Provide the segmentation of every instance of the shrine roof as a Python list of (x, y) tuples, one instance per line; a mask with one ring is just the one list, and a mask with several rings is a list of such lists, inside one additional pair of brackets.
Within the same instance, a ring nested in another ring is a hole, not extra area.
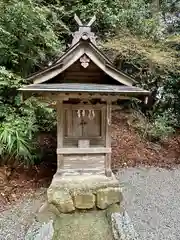
[[(79, 30), (73, 33), (73, 39), (71, 45), (67, 51), (60, 57), (49, 66), (43, 70), (30, 76), (27, 80), (30, 80), (32, 84), (20, 88), (21, 91), (38, 92), (57, 92), (82, 93), (80, 92), (119, 94), (126, 94), (135, 96), (142, 95), (150, 95), (149, 91), (133, 86), (136, 81), (129, 76), (122, 72), (114, 66), (112, 62), (102, 53), (96, 45), (96, 38), (95, 34), (91, 30), (91, 25), (96, 20), (94, 16), (87, 25), (83, 25), (80, 19), (75, 15), (75, 19), (79, 26)], [(68, 74), (66, 76), (65, 74), (69, 69), (77, 63), (81, 66), (73, 71), (71, 76), (69, 73), (69, 76), (73, 78), (74, 81), (68, 82)], [(93, 76), (96, 76), (100, 73), (95, 82), (97, 82), (96, 85), (91, 77), (90, 72), (96, 73), (96, 71), (93, 72), (93, 67), (91, 66), (96, 66), (98, 70), (98, 74)], [(86, 76), (88, 80), (88, 84), (87, 82), (85, 78)], [(55, 79), (57, 82), (52, 83)], [(82, 78), (83, 83), (80, 82)], [(89, 83), (89, 79), (91, 83)]]
[(122, 93), (140, 95), (149, 95), (149, 91), (147, 91), (138, 87), (133, 86), (117, 85), (100, 84), (96, 84), (88, 83), (90, 84), (76, 83), (62, 83), (58, 84), (32, 84), (24, 87), (19, 90), (34, 92), (59, 92), (82, 93), (89, 93), (87, 92), (94, 93), (105, 93), (118, 94)]
[(74, 32), (72, 42), (67, 51), (55, 61), (45, 68), (38, 72), (33, 74), (26, 79), (34, 82), (34, 84), (45, 83), (52, 79), (61, 74), (74, 64), (75, 62), (79, 60), (84, 68), (88, 68), (92, 61), (98, 68), (117, 82), (117, 84), (132, 85), (135, 81), (134, 79), (117, 69), (104, 53), (97, 47), (96, 42), (96, 38), (95, 34), (91, 30), (91, 25), (96, 20), (94, 16), (87, 25), (83, 25), (80, 19), (75, 15), (75, 19), (78, 23), (79, 27), (78, 31)]
[(57, 60), (50, 66), (41, 71), (38, 72), (28, 77), (27, 80), (34, 81), (32, 82), (37, 84), (41, 83), (44, 83), (52, 79), (63, 72), (71, 66), (78, 60), (81, 60), (82, 57), (85, 56), (105, 73), (113, 79), (118, 83), (128, 85), (133, 85), (136, 81), (129, 76), (119, 70), (113, 66), (112, 62), (99, 50), (97, 46), (96, 46), (91, 42), (87, 40), (80, 39), (77, 43), (69, 48), (66, 53), (65, 53)]

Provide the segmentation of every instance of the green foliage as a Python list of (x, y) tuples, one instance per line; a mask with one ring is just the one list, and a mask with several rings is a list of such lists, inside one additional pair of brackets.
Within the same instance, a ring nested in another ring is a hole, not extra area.
[(4, 122), (0, 125), (0, 155), (3, 162), (7, 164), (11, 163), (12, 164), (22, 159), (25, 164), (27, 164), (34, 163), (34, 159), (33, 152), (35, 150), (35, 146), (33, 146), (33, 139), (32, 137), (34, 133), (38, 129), (35, 129), (35, 125), (25, 118), (17, 118), (17, 116), (15, 116), (16, 118), (9, 119), (8, 121)]
[(62, 47), (63, 34), (68, 32), (68, 30), (61, 20), (61, 12), (58, 10), (58, 16), (48, 7), (40, 5), (34, 1), (28, 0), (16, 1), (18, 0), (8, 1), (0, 1), (0, 65), (5, 66), (0, 68), (0, 119), (1, 123), (0, 128), (0, 143), (1, 161), (4, 160), (8, 161), (17, 159), (22, 160), (27, 164), (33, 162), (36, 154), (36, 146), (33, 144), (37, 131), (51, 129), (49, 126), (54, 126), (55, 122), (53, 111), (47, 108), (46, 104), (43, 104), (38, 101), (31, 98), (24, 102), (22, 102), (20, 93), (17, 89), (26, 82), (18, 75), (26, 76), (30, 73), (40, 68), (52, 58), (56, 54), (60, 54)]
[(171, 113), (167, 112), (164, 112), (163, 115), (158, 115), (153, 117), (155, 118), (151, 119), (147, 118), (140, 110), (140, 109), (136, 110), (133, 110), (131, 114), (129, 115), (128, 116), (128, 120), (127, 118), (128, 125), (134, 128), (140, 133), (142, 137), (147, 139), (151, 141), (162, 141), (174, 133), (175, 129), (173, 128), (171, 120), (173, 121), (173, 117), (170, 121), (169, 114)]
[(45, 132), (43, 131), (49, 132), (55, 129), (56, 127), (56, 113), (54, 109), (48, 106), (52, 105), (51, 104), (51, 102), (41, 102), (36, 98), (32, 97), (28, 99), (27, 99), (21, 107), (22, 112), (28, 116), (31, 111), (32, 116), (35, 116), (35, 121), (38, 127), (38, 130), (41, 132)]
[(112, 1), (106, 0), (92, 0), (88, 1), (80, 0), (70, 1), (58, 0), (53, 1), (41, 1), (46, 6), (53, 7), (53, 9), (62, 9), (65, 13), (62, 19), (67, 25), (71, 24), (71, 27), (74, 31), (75, 25), (72, 20), (74, 13), (78, 14), (83, 21), (86, 22), (94, 15), (96, 15), (97, 19), (95, 23), (96, 32), (102, 37), (111, 35), (128, 28), (131, 32), (140, 35), (144, 35), (153, 38), (158, 38), (162, 36), (164, 30), (164, 26), (161, 26), (159, 16), (154, 17), (149, 3), (147, 3), (143, 0), (130, 0), (122, 1), (116, 0)]
[(168, 77), (166, 82), (163, 87), (163, 90), (161, 98), (159, 104), (158, 102), (158, 106), (161, 110), (161, 112), (167, 112), (168, 109), (168, 116), (170, 124), (174, 126), (179, 128), (180, 126), (180, 90), (179, 86), (180, 78), (180, 74), (175, 75), (175, 73), (171, 73)]
[(34, 137), (34, 133), (38, 130), (35, 124), (35, 115), (32, 115), (29, 111), (28, 115), (24, 114), (20, 109), (21, 104), (20, 97), (20, 93), (17, 93), (17, 88), (20, 87), (23, 82), (21, 78), (9, 71), (2, 67), (0, 69), (0, 121), (1, 119), (0, 128), (0, 150), (1, 162), (9, 163), (9, 162), (13, 163), (17, 160), (23, 159), (26, 164), (33, 161), (33, 150), (32, 141)]
[[(158, 125), (156, 120), (158, 115), (161, 116), (166, 114), (166, 119), (168, 123), (168, 126), (172, 126), (174, 128), (180, 127), (180, 106), (179, 108), (180, 94), (179, 82), (180, 78), (180, 63), (178, 60), (179, 52), (178, 48), (179, 42), (180, 37), (178, 35), (172, 38), (172, 36), (167, 38), (163, 41), (159, 42), (154, 42), (143, 38), (139, 38), (132, 35), (128, 33), (121, 35), (103, 44), (104, 48), (112, 51), (114, 55), (115, 61), (116, 66), (121, 70), (130, 75), (137, 81), (137, 85), (146, 89), (150, 90), (152, 94), (151, 105), (148, 111), (148, 115), (151, 121), (156, 121), (154, 127)], [(159, 118), (157, 122), (161, 122)]]
[(34, 162), (38, 157), (37, 150), (38, 146), (35, 145), (36, 137), (38, 131), (45, 130), (51, 130), (55, 124), (55, 117), (51, 109), (47, 108), (46, 104), (40, 102), (32, 97), (23, 102), (21, 100), (21, 95), (18, 89), (24, 81), (19, 77), (11, 72), (6, 70), (3, 66), (0, 69), (0, 118), (1, 122), (0, 127), (0, 152), (1, 162), (9, 163), (13, 164), (18, 161), (22, 160), (26, 164), (34, 163)]
[(13, 70), (20, 74), (25, 76), (36, 69), (41, 67), (41, 65), (47, 62), (49, 58), (61, 52), (61, 42), (60, 40), (61, 36), (56, 33), (55, 29), (59, 28), (62, 32), (67, 30), (64, 29), (64, 25), (60, 26), (60, 16), (59, 16), (59, 21), (57, 21), (56, 16), (50, 9), (44, 6), (40, 6), (33, 1), (29, 0), (22, 0), (4, 1), (6, 0), (0, 2), (0, 50), (0, 65), (4, 65), (8, 69)]
[(146, 135), (147, 133), (148, 138), (152, 141), (156, 141), (163, 140), (169, 136), (173, 133), (174, 133), (174, 128), (170, 125), (169, 121), (169, 117), (167, 116), (162, 116), (158, 115), (157, 118), (154, 119), (153, 123), (149, 124), (147, 130)]
[(176, 34), (180, 33), (180, 4), (179, 0), (162, 0), (161, 9), (165, 20), (167, 24), (167, 29), (170, 34), (172, 34), (176, 33)]

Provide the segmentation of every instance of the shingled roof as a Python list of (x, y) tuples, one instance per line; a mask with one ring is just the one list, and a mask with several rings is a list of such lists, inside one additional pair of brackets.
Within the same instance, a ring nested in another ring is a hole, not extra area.
[[(50, 66), (39, 72), (34, 74), (26, 79), (33, 81), (33, 84), (24, 87), (19, 90), (26, 91), (55, 91), (59, 92), (70, 91), (68, 92), (76, 91), (109, 92), (130, 93), (130, 92), (138, 95), (141, 94), (148, 95), (149, 92), (140, 88), (133, 86), (135, 82), (134, 79), (115, 68), (112, 63), (99, 49), (96, 45), (96, 39), (95, 35), (91, 30), (91, 25), (95, 20), (94, 16), (89, 23), (85, 25), (83, 25), (79, 18), (75, 15), (75, 19), (79, 25), (79, 30), (74, 33), (72, 43), (68, 50), (58, 59)], [(118, 85), (113, 87), (111, 81), (106, 84), (95, 84), (91, 83), (87, 84), (77, 83), (52, 83), (49, 81), (53, 79), (58, 76), (59, 76), (74, 64), (78, 61), (80, 62), (84, 69), (87, 69), (91, 62), (94, 64), (110, 78), (108, 79), (113, 79), (114, 83), (113, 85)]]

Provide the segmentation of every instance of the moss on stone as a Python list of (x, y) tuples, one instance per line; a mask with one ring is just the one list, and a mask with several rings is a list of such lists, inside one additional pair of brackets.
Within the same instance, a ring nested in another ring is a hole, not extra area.
[(54, 235), (53, 240), (70, 240), (68, 239), (75, 240), (113, 240), (112, 232), (111, 231), (111, 227), (107, 220), (105, 211), (89, 211), (87, 212), (82, 212), (70, 214), (62, 214), (55, 220), (54, 224), (54, 228), (55, 232)]

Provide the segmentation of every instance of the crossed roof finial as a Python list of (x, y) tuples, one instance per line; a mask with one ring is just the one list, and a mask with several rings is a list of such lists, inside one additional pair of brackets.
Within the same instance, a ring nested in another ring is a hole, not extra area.
[(95, 22), (96, 18), (95, 16), (92, 17), (88, 24), (83, 24), (79, 17), (75, 14), (74, 17), (75, 20), (79, 26), (79, 27), (78, 31), (77, 31), (72, 34), (73, 36), (73, 38), (71, 46), (72, 46), (82, 39), (83, 40), (85, 41), (88, 40), (94, 44), (96, 44), (96, 37), (94, 33), (92, 32), (91, 31), (91, 25)]
[(91, 19), (88, 24), (83, 24), (79, 17), (75, 14), (74, 17), (75, 21), (77, 22), (79, 26), (84, 26), (89, 27), (95, 22), (96, 18), (95, 14)]

